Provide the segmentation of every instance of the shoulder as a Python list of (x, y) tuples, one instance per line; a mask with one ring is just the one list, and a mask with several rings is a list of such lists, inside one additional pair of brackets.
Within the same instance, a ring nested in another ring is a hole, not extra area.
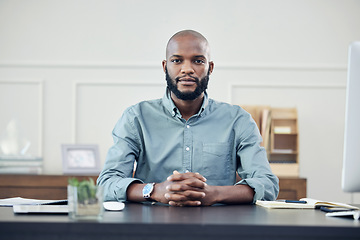
[(250, 113), (249, 113), (240, 106), (214, 100), (209, 99), (209, 115), (212, 116), (208, 119), (214, 119), (218, 123), (222, 123), (226, 125), (230, 126), (234, 129), (235, 133), (239, 134), (244, 137), (247, 136), (247, 137), (252, 136), (256, 137), (256, 139), (260, 139), (260, 133), (257, 125)]
[(161, 109), (161, 99), (156, 99), (152, 100), (142, 101), (138, 103), (137, 103), (126, 108), (121, 115), (121, 116), (117, 122), (114, 129), (116, 131), (125, 131), (124, 129), (128, 129), (126, 131), (132, 131), (137, 126), (158, 113), (159, 109)]
[(220, 112), (223, 114), (230, 115), (233, 117), (251, 117), (251, 115), (240, 106), (239, 105), (235, 105), (224, 102), (218, 101), (213, 99), (209, 99), (209, 108), (210, 112)]
[(256, 128), (256, 124), (254, 120), (251, 115), (240, 106), (218, 101), (209, 98), (209, 108), (207, 114), (209, 119), (215, 120), (215, 121), (224, 123), (225, 124), (231, 125), (235, 128), (242, 129), (251, 129)]
[(152, 99), (154, 100), (150, 100), (142, 101), (131, 106), (127, 108), (124, 112), (124, 114), (128, 115), (132, 115), (137, 116), (145, 113), (146, 112), (161, 108), (162, 104), (162, 103), (161, 99)]

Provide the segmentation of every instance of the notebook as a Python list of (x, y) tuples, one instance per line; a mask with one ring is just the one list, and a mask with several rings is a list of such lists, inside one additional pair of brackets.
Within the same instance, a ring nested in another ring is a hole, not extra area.
[(357, 207), (346, 204), (334, 202), (322, 201), (314, 199), (308, 198), (303, 198), (299, 200), (304, 202), (306, 203), (293, 203), (285, 202), (284, 200), (270, 201), (259, 201), (261, 200), (256, 201), (256, 205), (258, 205), (267, 208), (272, 208), (277, 209), (282, 208), (287, 209), (285, 208), (292, 209), (312, 209), (319, 208), (323, 206), (328, 207), (339, 207), (348, 209), (359, 210), (359, 208)]

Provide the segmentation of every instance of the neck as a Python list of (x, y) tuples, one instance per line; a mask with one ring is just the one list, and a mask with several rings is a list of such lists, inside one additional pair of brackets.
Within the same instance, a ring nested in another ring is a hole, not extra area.
[(192, 116), (198, 113), (202, 105), (204, 97), (204, 93), (203, 93), (197, 98), (193, 100), (184, 100), (177, 98), (171, 91), (171, 97), (175, 105), (179, 110), (182, 116), (185, 120), (187, 120)]

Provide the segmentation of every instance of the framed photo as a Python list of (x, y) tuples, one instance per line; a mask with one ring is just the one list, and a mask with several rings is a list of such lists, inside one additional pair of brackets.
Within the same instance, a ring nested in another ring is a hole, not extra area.
[(62, 150), (63, 172), (65, 174), (74, 174), (85, 175), (94, 174), (98, 175), (101, 170), (99, 154), (98, 145), (84, 145), (64, 144), (61, 146)]

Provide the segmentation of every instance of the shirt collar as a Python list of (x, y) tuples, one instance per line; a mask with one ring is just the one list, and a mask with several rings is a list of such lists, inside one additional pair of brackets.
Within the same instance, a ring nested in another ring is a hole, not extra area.
[[(166, 92), (163, 97), (162, 100), (164, 107), (168, 110), (172, 117), (178, 116), (181, 117), (180, 111), (178, 110), (173, 101), (171, 98), (169, 89), (167, 87)], [(205, 109), (208, 105), (209, 104), (209, 100), (207, 92), (205, 90), (204, 95), (204, 97), (202, 105), (199, 111), (196, 115), (200, 115), (199, 116), (203, 113)]]

